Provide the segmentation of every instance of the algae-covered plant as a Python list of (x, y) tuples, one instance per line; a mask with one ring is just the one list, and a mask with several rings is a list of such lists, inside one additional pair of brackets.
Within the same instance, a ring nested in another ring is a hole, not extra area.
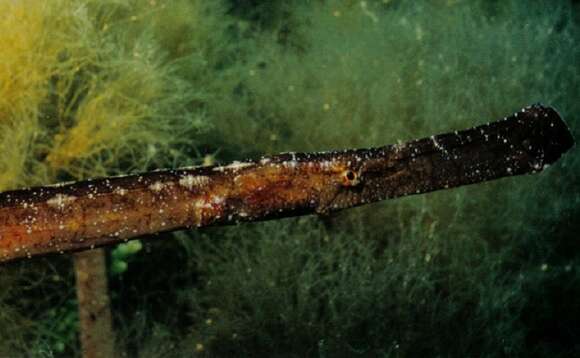
[[(578, 5), (571, 1), (321, 1), (159, 1), (91, 0), (38, 2), (25, 0), (0, 4), (0, 190), (201, 162), (203, 156), (223, 161), (286, 150), (296, 151), (375, 146), (472, 126), (499, 117), (529, 103), (541, 101), (556, 106), (578, 139), (578, 93), (580, 50), (575, 44), (580, 38)], [(379, 204), (324, 218), (312, 217), (168, 234), (127, 255), (114, 251), (110, 281), (113, 321), (121, 348), (131, 357), (186, 356), (501, 356), (505, 355), (568, 356), (580, 353), (580, 306), (576, 303), (580, 288), (579, 202), (578, 175), (580, 159), (576, 149), (542, 175), (496, 182)], [(55, 257), (0, 266), (0, 356), (80, 356), (72, 265), (67, 257)]]
[[(2, 50), (0, 70), (0, 99), (1, 127), (0, 186), (3, 190), (28, 185), (92, 177), (194, 161), (182, 147), (194, 145), (196, 135), (209, 126), (199, 102), (206, 94), (199, 84), (187, 80), (187, 76), (197, 76), (200, 82), (204, 78), (202, 69), (178, 64), (184, 59), (212, 62), (219, 51), (219, 34), (214, 40), (190, 38), (176, 39), (168, 43), (164, 37), (172, 31), (181, 31), (184, 24), (178, 19), (168, 19), (172, 13), (188, 14), (188, 21), (198, 12), (198, 20), (192, 30), (213, 32), (221, 30), (210, 19), (204, 21), (204, 12), (219, 11), (216, 5), (182, 2), (179, 9), (144, 1), (134, 3), (86, 1), (71, 3), (64, 1), (44, 2), (25, 1), (1, 3), (1, 12), (6, 15), (0, 21)], [(23, 332), (38, 329), (36, 349), (60, 353), (76, 351), (74, 321), (52, 322), (60, 318), (51, 314), (62, 309), (46, 301), (46, 307), (33, 314), (37, 322)], [(19, 341), (7, 322), (2, 333), (3, 351), (16, 344), (31, 348), (34, 344)], [(30, 272), (33, 277), (50, 273), (53, 263), (48, 263)], [(75, 299), (66, 292), (56, 302), (67, 302)], [(25, 291), (28, 274), (18, 275)], [(70, 274), (56, 271), (55, 277), (65, 276), (70, 285)]]

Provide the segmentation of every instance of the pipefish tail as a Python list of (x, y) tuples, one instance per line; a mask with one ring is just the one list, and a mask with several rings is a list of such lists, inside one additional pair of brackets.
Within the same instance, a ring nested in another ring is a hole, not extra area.
[(473, 128), (382, 147), (314, 153), (286, 153), (243, 162), (234, 162), (228, 165), (157, 171), (142, 174), (98, 179), (58, 185), (17, 190), (0, 193), (0, 262), (58, 252), (76, 251), (116, 243), (143, 235), (186, 228), (221, 225), (317, 213), (322, 214), (391, 198), (472, 184), (504, 177), (539, 172), (559, 159), (575, 143), (572, 135), (560, 116), (554, 109), (540, 105), (533, 105), (501, 120)]

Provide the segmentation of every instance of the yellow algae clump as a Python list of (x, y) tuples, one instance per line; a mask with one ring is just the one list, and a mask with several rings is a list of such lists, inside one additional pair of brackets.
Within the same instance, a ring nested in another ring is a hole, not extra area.
[(43, 40), (43, 34), (46, 30), (44, 22), (43, 5), (33, 5), (31, 1), (10, 2), (0, 2), (0, 11), (3, 15), (0, 19), (0, 28), (2, 35), (0, 39), (0, 46), (2, 50), (0, 54), (0, 121), (4, 122), (9, 120), (20, 111), (28, 111), (32, 109), (29, 105), (33, 103), (39, 103), (44, 95), (42, 86), (50, 75), (49, 68), (56, 59), (54, 49), (47, 49)]
[[(170, 9), (144, 1), (136, 3), (81, 1), (71, 3), (63, 0), (43, 2), (25, 1), (0, 3), (0, 45), (2, 49), (0, 56), (0, 190), (19, 186), (51, 182), (62, 176), (77, 179), (133, 169), (142, 170), (157, 157), (161, 158), (177, 151), (171, 149), (177, 143), (190, 142), (185, 137), (194, 135), (206, 126), (202, 111), (191, 105), (204, 93), (186, 80), (172, 56), (192, 55), (186, 51), (209, 46), (198, 39), (159, 36), (158, 24), (163, 23), (170, 33), (174, 33), (186, 23), (182, 18), (174, 27), (156, 17), (165, 17)], [(217, 29), (212, 16), (206, 21), (197, 17), (196, 27)], [(202, 8), (198, 3), (187, 3), (188, 13), (200, 12)], [(121, 163), (131, 163), (129, 168), (121, 168)], [(194, 55), (202, 58), (209, 50)]]
[(45, 92), (43, 87), (50, 76), (49, 68), (56, 59), (53, 49), (40, 50), (46, 47), (42, 36), (46, 31), (43, 14), (45, 9), (43, 2), (22, 1), (14, 2), (0, 2), (0, 38), (0, 107), (0, 190), (12, 187), (21, 181), (31, 142), (38, 133), (37, 122), (38, 108), (44, 98)]
[(132, 67), (123, 65), (113, 73), (116, 78), (108, 79), (96, 78), (75, 113), (75, 120), (70, 126), (62, 128), (54, 137), (54, 144), (47, 158), (48, 164), (54, 169), (65, 168), (81, 177), (85, 176), (90, 173), (80, 173), (70, 161), (88, 158), (111, 148), (120, 148), (132, 140), (137, 141), (138, 137), (144, 138), (155, 133), (143, 133), (152, 130), (142, 126), (144, 121), (152, 121), (157, 114), (155, 105), (156, 101), (162, 102), (163, 88), (162, 79), (156, 74), (155, 69), (141, 68), (136, 64)]

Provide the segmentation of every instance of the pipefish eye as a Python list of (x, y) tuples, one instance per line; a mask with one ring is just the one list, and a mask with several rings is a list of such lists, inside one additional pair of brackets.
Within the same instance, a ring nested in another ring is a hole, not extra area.
[(344, 186), (354, 186), (358, 184), (359, 184), (360, 180), (358, 173), (352, 170), (348, 169), (342, 173), (342, 181)]

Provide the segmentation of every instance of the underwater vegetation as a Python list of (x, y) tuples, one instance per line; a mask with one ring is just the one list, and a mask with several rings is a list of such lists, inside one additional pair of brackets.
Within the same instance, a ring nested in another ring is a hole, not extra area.
[[(574, 136), (579, 139), (577, 95), (580, 81), (579, 6), (569, 1), (319, 1), (287, 2), (90, 0), (37, 2), (0, 2), (0, 144), (0, 190), (24, 186), (202, 162), (225, 161), (286, 150), (303, 151), (376, 146), (481, 124), (539, 100), (554, 106), (567, 121)], [(515, 178), (372, 205), (326, 218), (310, 217), (162, 235), (162, 239), (112, 250), (110, 291), (117, 340), (129, 357), (188, 356), (474, 356), (568, 356), (580, 353), (580, 243), (576, 234), (580, 231), (580, 156), (576, 147), (542, 175)], [(72, 265), (69, 257), (58, 256), (0, 266), (0, 356), (80, 356)]]

